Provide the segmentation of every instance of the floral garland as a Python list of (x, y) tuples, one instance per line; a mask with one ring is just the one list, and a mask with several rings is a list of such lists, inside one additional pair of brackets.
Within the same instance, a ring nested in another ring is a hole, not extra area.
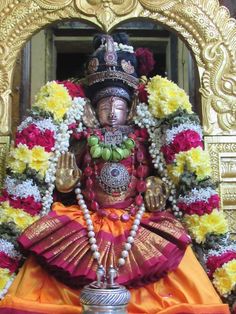
[[(226, 253), (217, 241), (227, 234), (228, 228), (223, 212), (219, 210), (219, 198), (210, 180), (210, 163), (208, 154), (203, 150), (202, 131), (197, 117), (193, 113), (187, 96), (183, 90), (173, 83), (163, 78), (157, 76), (149, 80), (145, 80), (140, 83), (139, 90), (140, 103), (137, 108), (137, 114), (133, 121), (141, 128), (147, 128), (151, 143), (149, 148), (154, 167), (161, 178), (168, 185), (170, 192), (169, 200), (172, 204), (172, 209), (175, 216), (182, 219), (194, 241), (206, 247), (210, 245), (211, 237), (214, 237), (216, 251), (205, 251), (205, 260), (211, 277), (216, 288), (222, 296), (231, 296), (235, 288), (236, 279), (233, 272), (236, 262), (236, 247), (232, 245)], [(13, 279), (21, 258), (15, 239), (31, 223), (49, 212), (53, 201), (53, 194), (57, 161), (62, 152), (68, 152), (70, 137), (80, 138), (85, 131), (82, 124), (81, 119), (85, 103), (84, 94), (80, 86), (69, 82), (58, 82), (52, 81), (43, 86), (38, 95), (30, 116), (24, 120), (18, 128), (15, 144), (10, 153), (8, 174), (0, 202), (0, 245), (0, 256), (3, 257), (0, 266), (0, 298), (5, 294)]]
[[(167, 184), (170, 190), (170, 195), (169, 200), (172, 204), (172, 209), (175, 216), (181, 218), (193, 240), (196, 244), (200, 244), (203, 248), (204, 256), (209, 275), (213, 282), (217, 290), (222, 297), (227, 297), (230, 304), (230, 299), (235, 299), (236, 277), (236, 245), (229, 246), (227, 241), (228, 225), (223, 212), (220, 209), (220, 199), (210, 179), (211, 172), (210, 161), (208, 153), (203, 150), (203, 136), (199, 121), (196, 115), (192, 111), (191, 106), (187, 94), (175, 84), (160, 76), (156, 76), (148, 80), (144, 76), (138, 88), (140, 104), (137, 109), (137, 115), (134, 122), (140, 127), (146, 127), (151, 140), (150, 151), (154, 166), (162, 180)], [(214, 246), (214, 251), (208, 250)]]
[(36, 96), (36, 100), (28, 117), (18, 127), (15, 140), (15, 144), (10, 151), (8, 165), (8, 172), (0, 200), (0, 299), (5, 295), (15, 277), (16, 272), (21, 262), (22, 256), (19, 252), (16, 238), (30, 225), (40, 217), (48, 213), (53, 201), (53, 194), (57, 161), (61, 153), (68, 150), (70, 134), (71, 134), (70, 125), (74, 124), (79, 132), (83, 131), (81, 120), (85, 103), (84, 92), (80, 86), (67, 81), (61, 82), (52, 81), (43, 86)]

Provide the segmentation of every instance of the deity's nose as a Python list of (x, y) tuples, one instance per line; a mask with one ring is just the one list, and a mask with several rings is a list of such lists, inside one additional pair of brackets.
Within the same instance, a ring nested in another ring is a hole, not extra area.
[(111, 104), (110, 111), (110, 117), (114, 117), (115, 115), (115, 103), (112, 102)]

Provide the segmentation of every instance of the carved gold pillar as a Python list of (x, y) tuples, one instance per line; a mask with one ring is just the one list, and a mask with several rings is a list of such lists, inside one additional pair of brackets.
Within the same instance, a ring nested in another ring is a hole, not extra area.
[(206, 148), (209, 152), (212, 165), (212, 176), (215, 181), (219, 181), (219, 190), (221, 197), (221, 205), (228, 217), (231, 233), (233, 238), (236, 238), (236, 136), (205, 136), (205, 144)]

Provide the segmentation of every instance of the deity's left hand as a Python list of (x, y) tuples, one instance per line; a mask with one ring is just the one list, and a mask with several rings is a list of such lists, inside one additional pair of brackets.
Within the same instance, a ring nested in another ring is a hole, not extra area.
[(166, 201), (169, 195), (169, 192), (167, 187), (165, 183), (159, 178), (154, 176), (151, 176), (146, 179), (147, 189), (145, 193), (144, 198), (147, 210), (151, 211), (155, 211), (164, 209), (166, 204)]

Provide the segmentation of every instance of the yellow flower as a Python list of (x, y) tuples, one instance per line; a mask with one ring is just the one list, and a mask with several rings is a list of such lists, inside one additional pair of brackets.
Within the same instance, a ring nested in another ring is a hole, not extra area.
[(224, 263), (224, 267), (225, 269), (228, 274), (228, 275), (232, 280), (233, 283), (234, 281), (236, 285), (236, 259), (234, 259), (230, 261), (225, 264)]
[(19, 174), (23, 173), (26, 168), (26, 164), (22, 161), (14, 159), (10, 159), (8, 163), (9, 168), (11, 168), (11, 170), (15, 173), (19, 173)]
[(209, 214), (208, 214), (201, 216), (201, 223), (209, 226), (209, 232), (217, 234), (224, 234), (228, 232), (228, 224), (225, 218), (223, 211), (220, 211), (216, 209), (215, 209)]
[(181, 175), (182, 175), (185, 169), (190, 172), (195, 173), (199, 181), (211, 175), (211, 170), (210, 161), (209, 157), (208, 152), (202, 150), (202, 148), (198, 147), (197, 148), (193, 148), (188, 151), (181, 152), (175, 155), (176, 160), (175, 164), (170, 167), (168, 167), (169, 171), (169, 174), (175, 183), (177, 184)]
[(12, 156), (16, 159), (25, 163), (29, 163), (30, 162), (32, 157), (31, 152), (31, 151), (25, 144), (21, 144), (21, 143), (11, 152), (11, 156)]
[(157, 118), (163, 118), (173, 113), (178, 109), (185, 109), (188, 113), (192, 113), (191, 105), (189, 101), (189, 98), (185, 92), (185, 91), (180, 88), (174, 83), (158, 75), (152, 78), (151, 78), (147, 85), (147, 90), (149, 95), (148, 99), (150, 112)]
[(24, 210), (18, 208), (16, 209), (10, 206), (9, 203), (10, 202), (4, 202), (1, 204), (0, 211), (0, 222), (8, 222), (13, 221), (19, 229), (23, 231), (25, 229), (38, 219), (38, 216), (32, 216), (24, 211)]
[(55, 119), (60, 121), (60, 119), (61, 121), (63, 117), (67, 111), (67, 108), (57, 108), (59, 109), (55, 111), (54, 114)]
[(11, 276), (10, 271), (8, 269), (4, 268), (0, 268), (0, 290), (3, 290), (5, 287), (8, 281), (10, 280)]
[(228, 225), (226, 219), (225, 219), (223, 211), (219, 211), (215, 209), (209, 214), (205, 214), (201, 216), (196, 215), (185, 215), (183, 220), (187, 228), (193, 239), (195, 239), (197, 243), (204, 243), (206, 239), (206, 235), (211, 233), (218, 234), (224, 234), (228, 232)]
[(63, 117), (70, 107), (72, 103), (72, 99), (67, 90), (62, 84), (59, 84), (54, 81), (50, 82), (49, 82), (41, 88), (39, 92), (36, 96), (36, 98), (35, 102), (33, 106), (36, 106), (44, 110), (53, 114), (55, 120), (61, 121)]
[(196, 240), (197, 243), (204, 243), (205, 241), (206, 236), (208, 232), (208, 229), (206, 225), (201, 224), (201, 216), (195, 215), (185, 215), (183, 221), (187, 228), (192, 238)]
[(32, 160), (29, 164), (29, 167), (37, 171), (43, 176), (44, 176), (49, 166), (49, 159), (51, 155), (51, 153), (46, 152), (43, 147), (39, 146), (35, 146), (32, 150)]
[(29, 167), (37, 171), (43, 176), (45, 176), (45, 174), (49, 166), (49, 162), (47, 161), (40, 161), (34, 160), (36, 161), (32, 161), (29, 165)]
[(34, 148), (33, 146), (32, 153), (32, 160), (35, 161), (47, 161), (49, 159), (50, 155), (50, 153), (46, 152), (44, 148), (40, 146), (35, 146)]
[(236, 285), (236, 259), (234, 259), (226, 263), (220, 268), (216, 269), (216, 270), (213, 275), (213, 280), (214, 284), (219, 292), (223, 295), (227, 296), (228, 294), (232, 292)]

